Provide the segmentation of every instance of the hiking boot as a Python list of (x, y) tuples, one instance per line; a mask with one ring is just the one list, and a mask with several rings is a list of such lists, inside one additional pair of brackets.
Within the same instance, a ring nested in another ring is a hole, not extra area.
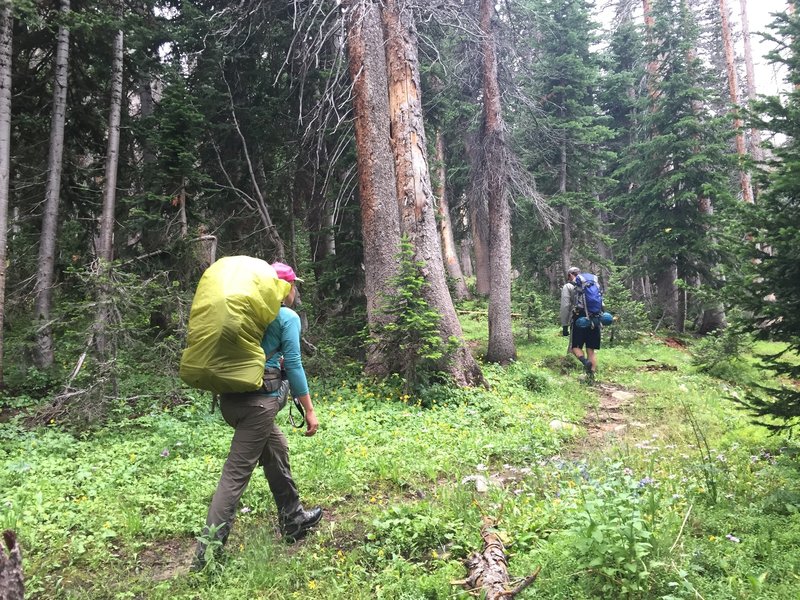
[(213, 549), (213, 558), (207, 557), (207, 553), (208, 549), (206, 544), (200, 543), (196, 549), (192, 563), (189, 570), (190, 573), (197, 573), (203, 571), (209, 562), (209, 558), (214, 563), (218, 563), (222, 557), (222, 546), (219, 545)]
[(308, 511), (301, 508), (290, 516), (284, 517), (282, 514), (279, 519), (281, 532), (288, 543), (292, 543), (304, 537), (310, 529), (314, 527), (322, 518), (323, 512), (322, 507), (317, 507)]

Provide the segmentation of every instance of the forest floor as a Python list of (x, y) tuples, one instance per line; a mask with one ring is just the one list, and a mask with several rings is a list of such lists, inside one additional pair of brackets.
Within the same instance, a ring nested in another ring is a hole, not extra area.
[[(311, 379), (321, 425), (319, 435), (307, 439), (285, 422), (294, 475), (306, 505), (323, 505), (326, 517), (308, 538), (291, 546), (281, 542), (268, 486), (257, 472), (244, 496), (223, 559), (199, 574), (188, 573), (194, 546), (229, 445), (230, 431), (217, 414), (209, 414), (208, 398), (184, 389), (185, 404), (152, 407), (85, 432), (69, 431), (57, 423), (31, 430), (23, 424), (24, 406), (0, 421), (0, 526), (17, 530), (23, 543), (28, 598), (363, 598), (410, 599), (471, 597), (454, 582), (465, 578), (464, 558), (481, 547), (480, 526), (484, 515), (495, 519), (508, 556), (510, 574), (522, 578), (541, 567), (539, 578), (519, 598), (759, 598), (781, 600), (800, 596), (800, 449), (795, 441), (755, 425), (730, 399), (741, 394), (746, 382), (768, 381), (747, 355), (711, 374), (699, 370), (693, 357), (696, 341), (648, 336), (633, 344), (602, 349), (598, 383), (585, 386), (576, 361), (564, 356), (563, 340), (555, 329), (530, 337), (519, 331), (519, 361), (507, 367), (484, 365), (491, 389), (476, 391), (434, 386), (423, 395), (405, 394), (399, 380), (372, 384), (360, 378), (356, 364)], [(484, 349), (485, 322), (471, 318), (463, 325), (479, 356)]]

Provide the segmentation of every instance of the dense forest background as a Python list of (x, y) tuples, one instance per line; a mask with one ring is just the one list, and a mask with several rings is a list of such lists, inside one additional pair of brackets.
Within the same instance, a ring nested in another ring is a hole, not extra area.
[[(767, 58), (789, 73), (784, 92), (771, 98), (757, 95), (747, 20), (735, 29), (726, 0), (624, 0), (604, 9), (602, 25), (592, 5), (581, 0), (456, 1), (206, 2), (61, 0), (52, 2), (4, 1), (0, 21), (0, 260), (2, 376), (6, 391), (48, 400), (44, 418), (60, 417), (83, 405), (96, 417), (136, 392), (130, 373), (159, 373), (174, 383), (192, 294), (201, 272), (218, 256), (242, 254), (292, 263), (307, 281), (302, 291), (310, 365), (319, 372), (353, 360), (373, 375), (404, 374), (413, 388), (441, 376), (460, 385), (482, 385), (485, 377), (463, 340), (454, 305), (471, 296), (488, 297), (488, 361), (504, 364), (516, 358), (511, 317), (523, 313), (536, 329), (554, 326), (540, 318), (572, 263), (599, 274), (623, 336), (625, 328), (724, 335), (730, 350), (743, 330), (798, 346), (798, 231), (797, 147), (800, 23), (792, 8), (775, 16), (769, 33), (776, 50)], [(793, 419), (799, 415), (796, 389), (755, 390), (747, 403), (754, 411)], [(797, 378), (796, 366), (772, 355), (766, 365)]]

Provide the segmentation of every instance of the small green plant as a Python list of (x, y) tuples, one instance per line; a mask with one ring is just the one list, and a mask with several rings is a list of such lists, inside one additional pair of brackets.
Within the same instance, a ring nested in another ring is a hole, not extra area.
[(454, 340), (443, 342), (439, 330), (440, 317), (428, 304), (423, 295), (426, 282), (421, 270), (425, 264), (415, 260), (413, 247), (405, 235), (401, 241), (401, 249), (397, 256), (399, 267), (397, 275), (389, 280), (394, 292), (385, 296), (381, 311), (386, 317), (386, 322), (375, 332), (373, 341), (386, 348), (392, 348), (392, 353), (386, 353), (396, 358), (395, 368), (405, 376), (407, 393), (427, 385), (441, 372), (441, 363), (453, 349)]
[(633, 299), (631, 292), (625, 285), (625, 281), (628, 276), (624, 269), (613, 269), (607, 286), (604, 292), (604, 303), (606, 310), (614, 315), (614, 323), (604, 335), (604, 342), (608, 341), (608, 345), (629, 345), (637, 341), (641, 336), (641, 332), (649, 329), (651, 325), (645, 306), (642, 302)]
[(425, 506), (403, 505), (396, 505), (389, 508), (379, 517), (373, 520), (374, 530), (366, 536), (369, 542), (375, 545), (378, 556), (386, 556), (399, 555), (408, 558), (418, 558), (427, 552), (443, 546), (454, 538), (452, 523), (448, 523)]
[(536, 393), (541, 393), (545, 391), (550, 387), (550, 383), (548, 377), (540, 371), (529, 370), (522, 374), (521, 381), (522, 385), (529, 391)]
[(223, 542), (218, 538), (217, 533), (223, 525), (215, 526), (212, 525), (205, 529), (202, 534), (197, 536), (197, 541), (203, 545), (204, 549), (202, 556), (198, 556), (197, 566), (202, 570), (209, 572), (213, 572), (219, 570), (221, 566), (220, 560), (223, 548)]
[(512, 309), (515, 314), (520, 315), (526, 331), (526, 338), (530, 341), (538, 341), (535, 331), (555, 321), (558, 317), (555, 311), (557, 305), (545, 294), (539, 292), (534, 289), (534, 282), (519, 278), (512, 284)]
[(701, 472), (705, 485), (704, 489), (708, 495), (711, 504), (716, 504), (718, 500), (717, 474), (718, 470), (704, 431), (688, 403), (682, 399), (681, 402), (693, 432), (698, 450), (701, 458)]
[(753, 341), (751, 336), (735, 328), (731, 327), (724, 330), (715, 332), (706, 336), (692, 348), (692, 363), (699, 371), (726, 381), (741, 383), (743, 373), (750, 369), (743, 359), (744, 354), (753, 351)]
[(592, 477), (584, 471), (576, 482), (575, 509), (566, 519), (566, 532), (571, 544), (570, 554), (580, 567), (586, 570), (591, 593), (611, 598), (635, 598), (647, 593), (652, 587), (651, 575), (656, 563), (654, 548), (655, 529), (661, 508), (661, 495), (654, 480), (648, 477), (637, 480), (632, 477), (627, 469), (620, 470), (619, 465), (609, 465), (603, 479), (586, 484), (585, 478)]

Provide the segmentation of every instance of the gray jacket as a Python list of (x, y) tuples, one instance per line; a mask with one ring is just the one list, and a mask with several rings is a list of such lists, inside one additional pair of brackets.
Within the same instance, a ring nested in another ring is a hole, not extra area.
[(571, 324), (573, 309), (576, 299), (576, 286), (569, 282), (563, 286), (561, 291), (560, 312), (560, 321), (562, 326), (567, 326)]

